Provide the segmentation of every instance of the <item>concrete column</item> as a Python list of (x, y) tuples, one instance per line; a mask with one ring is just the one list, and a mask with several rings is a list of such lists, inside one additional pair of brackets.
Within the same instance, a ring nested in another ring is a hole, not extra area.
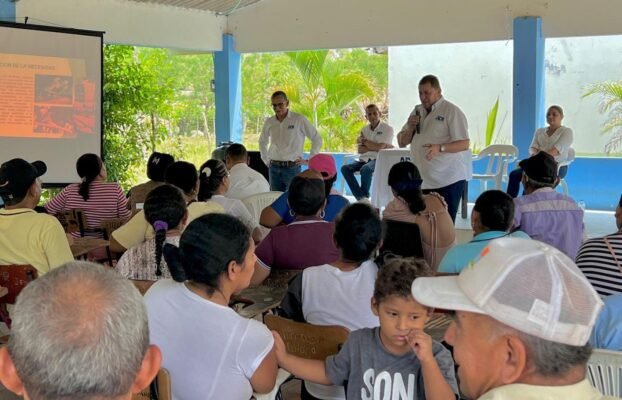
[(241, 56), (234, 48), (234, 37), (228, 33), (223, 36), (223, 50), (214, 53), (215, 87), (216, 117), (216, 145), (225, 141), (231, 141), (241, 143), (242, 139), (241, 85)]
[(530, 144), (534, 133), (537, 128), (543, 126), (545, 121), (545, 111), (544, 52), (545, 40), (542, 34), (542, 20), (538, 17), (520, 17), (514, 19), (513, 28), (514, 49), (513, 62), (513, 121), (512, 140), (514, 145), (518, 147), (520, 159), (527, 157)]

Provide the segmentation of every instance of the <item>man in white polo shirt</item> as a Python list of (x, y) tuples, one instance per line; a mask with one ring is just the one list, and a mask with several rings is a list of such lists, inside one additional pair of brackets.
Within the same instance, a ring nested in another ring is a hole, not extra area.
[(305, 136), (312, 141), (311, 156), (319, 152), (322, 145), (322, 139), (317, 131), (303, 115), (288, 110), (289, 102), (285, 93), (277, 90), (270, 98), (275, 115), (266, 119), (259, 140), (260, 151), (262, 160), (269, 168), (270, 190), (286, 192), (290, 181), (301, 171), (301, 165), (307, 162), (302, 158)]
[(248, 162), (248, 154), (247, 149), (241, 144), (235, 143), (226, 148), (225, 159), (226, 165), (229, 172), (229, 178), (230, 184), (229, 188), (225, 194), (227, 198), (243, 199), (255, 194), (268, 192), (270, 190), (269, 183), (261, 173), (249, 167)]
[[(394, 135), (393, 128), (387, 124), (381, 121), (381, 113), (378, 107), (374, 104), (369, 104), (366, 108), (366, 119), (370, 122), (361, 131), (357, 141), (357, 150), (360, 155), (358, 159), (352, 163), (342, 166), (341, 171), (343, 176), (356, 199), (359, 200), (370, 197), (369, 189), (370, 189), (372, 178), (375, 168), (376, 158), (380, 150), (393, 147), (392, 143)], [(360, 170), (361, 180), (360, 186), (353, 174)]]
[(398, 143), (400, 147), (405, 147), (410, 144), (412, 159), (418, 168), (423, 180), (422, 188), (424, 194), (435, 192), (439, 193), (446, 201), (450, 215), (454, 221), (458, 207), (466, 182), (470, 177), (470, 168), (466, 163), (465, 151), (469, 149), (469, 141), (467, 120), (463, 112), (457, 106), (443, 98), (439, 81), (437, 77), (432, 75), (426, 75), (420, 80), (418, 89), (421, 103), (414, 108), (398, 135)]

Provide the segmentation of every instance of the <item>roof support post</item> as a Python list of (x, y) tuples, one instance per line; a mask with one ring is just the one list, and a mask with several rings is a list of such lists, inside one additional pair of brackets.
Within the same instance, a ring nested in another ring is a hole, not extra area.
[(0, 0), (0, 21), (5, 22), (16, 22), (16, 4), (14, 1), (6, 0)]
[(242, 139), (241, 87), (241, 55), (234, 49), (234, 37), (230, 34), (223, 34), (223, 49), (214, 53), (215, 88), (216, 128), (216, 147), (220, 142), (230, 141), (241, 143)]

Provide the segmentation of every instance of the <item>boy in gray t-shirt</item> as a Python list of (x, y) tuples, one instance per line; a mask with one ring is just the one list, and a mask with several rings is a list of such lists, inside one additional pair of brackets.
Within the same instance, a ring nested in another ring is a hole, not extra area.
[(380, 319), (380, 328), (354, 330), (339, 353), (324, 361), (304, 359), (288, 354), (280, 336), (275, 332), (275, 348), (279, 365), (302, 379), (322, 384), (346, 385), (347, 399), (419, 400), (428, 398), (456, 400), (458, 391), (454, 371), (454, 365), (449, 351), (422, 330), (432, 310), (416, 302), (411, 293), (411, 285), (415, 278), (422, 276), (431, 276), (432, 272), (423, 260), (397, 258), (386, 264), (379, 272), (372, 300), (372, 310)]

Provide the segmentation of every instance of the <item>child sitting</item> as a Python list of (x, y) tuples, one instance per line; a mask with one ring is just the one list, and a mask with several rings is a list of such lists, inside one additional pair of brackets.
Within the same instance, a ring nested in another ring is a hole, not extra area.
[[(356, 203), (346, 207), (337, 217), (333, 239), (340, 254), (339, 259), (333, 263), (307, 268), (290, 282), (287, 294), (281, 304), (279, 314), (284, 317), (317, 325), (337, 325), (353, 330), (378, 327), (378, 318), (368, 306), (374, 291), (374, 285), (379, 268), (370, 258), (380, 245), (382, 238), (382, 224), (377, 212), (367, 204)], [(342, 386), (328, 386), (305, 382), (302, 391), (302, 399), (310, 398), (329, 399), (346, 399)]]
[(393, 399), (456, 399), (458, 391), (455, 377), (453, 360), (449, 351), (424, 332), (423, 328), (433, 310), (416, 302), (411, 294), (411, 284), (417, 277), (431, 276), (432, 272), (424, 261), (398, 258), (389, 262), (379, 271), (372, 300), (372, 310), (380, 319), (380, 328), (365, 328), (352, 332), (340, 352), (327, 358), (325, 362), (304, 359), (288, 354), (284, 343), (279, 334), (273, 331), (278, 364), (300, 378), (322, 384), (346, 385), (347, 399), (370, 399), (374, 398)]
[(165, 184), (154, 189), (147, 195), (144, 205), (144, 215), (146, 220), (155, 232), (155, 237), (144, 242), (130, 249), (122, 255), (117, 264), (116, 269), (125, 277), (129, 279), (147, 281), (154, 281), (164, 278), (172, 278), (165, 261), (162, 257), (162, 250), (165, 243), (170, 243), (176, 246), (179, 244), (181, 232), (187, 217), (186, 203), (181, 190), (171, 185)]

